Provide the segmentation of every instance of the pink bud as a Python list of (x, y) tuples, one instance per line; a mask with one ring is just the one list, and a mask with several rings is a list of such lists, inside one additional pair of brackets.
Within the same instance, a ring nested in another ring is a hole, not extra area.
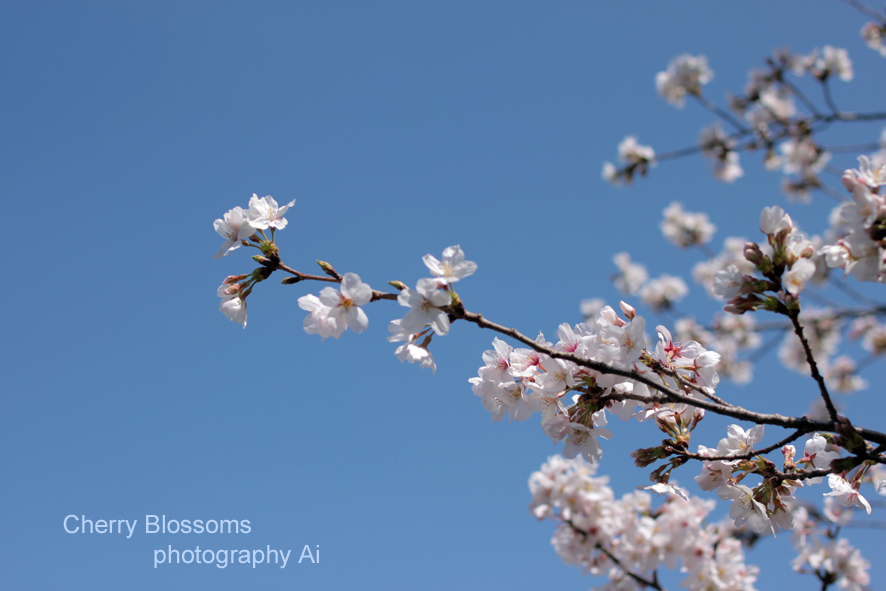
[(636, 314), (636, 310), (632, 306), (621, 300), (619, 305), (626, 318), (632, 321)]

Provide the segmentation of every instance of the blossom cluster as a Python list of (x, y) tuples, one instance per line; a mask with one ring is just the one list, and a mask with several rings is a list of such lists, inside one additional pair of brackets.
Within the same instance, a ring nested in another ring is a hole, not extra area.
[(843, 269), (846, 275), (852, 274), (857, 280), (886, 283), (886, 198), (879, 194), (880, 187), (886, 184), (886, 161), (877, 161), (862, 155), (859, 159), (859, 168), (845, 171), (842, 177), (843, 184), (853, 199), (839, 207), (836, 216), (832, 216), (833, 231), (840, 236), (834, 243), (823, 246), (819, 251), (825, 258), (828, 267)]
[[(598, 462), (603, 454), (596, 437), (611, 438), (606, 412), (615, 413), (623, 422), (634, 418), (642, 422), (651, 418), (664, 433), (685, 443), (690, 433), (704, 416), (704, 411), (685, 404), (665, 403), (646, 382), (688, 391), (689, 398), (700, 396), (699, 389), (714, 390), (719, 380), (715, 367), (721, 356), (692, 341), (677, 344), (664, 326), (657, 327), (659, 338), (653, 350), (647, 350), (644, 318), (623, 302), (621, 308), (627, 319), (622, 318), (609, 306), (602, 308), (593, 323), (581, 323), (572, 327), (566, 323), (559, 325), (557, 344), (547, 343), (541, 333), (536, 340), (537, 344), (553, 352), (549, 354), (526, 348), (514, 348), (497, 338), (493, 342), (494, 349), (483, 353), (484, 366), (478, 369), (478, 377), (469, 379), (473, 390), (493, 419), (526, 420), (534, 413), (540, 413), (543, 431), (556, 443), (565, 439), (564, 456), (573, 458), (580, 454), (590, 462)], [(611, 373), (611, 369), (641, 374), (645, 381)], [(607, 370), (599, 371), (582, 364), (584, 360), (602, 365)]]
[(627, 136), (618, 146), (618, 159), (624, 165), (621, 170), (617, 169), (613, 163), (605, 162), (603, 166), (602, 177), (610, 183), (618, 184), (621, 179), (630, 184), (636, 174), (643, 176), (647, 174), (649, 167), (655, 165), (655, 153), (652, 147), (639, 144), (634, 136)]
[(430, 254), (423, 256), (423, 262), (435, 277), (419, 279), (414, 290), (403, 285), (397, 299), (399, 304), (410, 309), (403, 318), (392, 321), (388, 328), (391, 335), (387, 340), (391, 342), (403, 342), (394, 352), (401, 362), (407, 361), (436, 371), (436, 365), (428, 348), (433, 335), (445, 336), (449, 332), (450, 324), (448, 312), (444, 309), (460, 300), (451, 285), (474, 273), (478, 265), (472, 261), (465, 260), (465, 255), (459, 245), (444, 248), (441, 261)]
[(559, 524), (551, 543), (566, 564), (577, 566), (587, 573), (606, 576), (610, 581), (598, 589), (638, 590), (644, 587), (635, 577), (652, 581), (658, 568), (664, 566), (687, 574), (680, 585), (692, 591), (715, 589), (752, 591), (759, 571), (757, 567), (746, 564), (741, 542), (733, 536), (735, 529), (729, 520), (711, 523), (706, 519), (715, 506), (714, 501), (671, 494), (659, 507), (653, 508), (651, 494), (641, 491), (635, 491), (616, 498), (605, 476), (595, 476), (595, 466), (578, 458), (573, 460), (554, 455), (528, 480), (532, 499), (529, 509), (536, 518), (553, 520)]
[[(868, 571), (871, 565), (848, 540), (837, 536), (839, 529), (852, 521), (855, 507), (869, 508), (868, 503), (840, 478), (832, 473), (829, 477), (833, 491), (825, 499), (823, 509), (820, 513), (802, 505), (795, 505), (793, 509), (793, 530), (792, 541), (798, 556), (791, 563), (796, 572), (816, 574), (819, 579), (832, 581), (845, 591), (864, 591), (871, 580)], [(868, 476), (879, 493), (886, 496), (886, 468), (879, 464), (870, 469)]]
[[(284, 216), (295, 200), (281, 206), (270, 196), (259, 198), (255, 193), (249, 202), (247, 211), (238, 206), (230, 210), (220, 219), (215, 220), (214, 227), (217, 233), (225, 239), (221, 247), (213, 257), (217, 260), (244, 245), (250, 246), (250, 241), (259, 245), (263, 253), (275, 252), (273, 245), (273, 231), (284, 229), (288, 222)], [(247, 320), (247, 309), (246, 300), (255, 284), (267, 278), (268, 274), (264, 269), (258, 269), (251, 274), (229, 276), (217, 290), (218, 297), (222, 298), (218, 309), (229, 319), (245, 328)], [(271, 239), (267, 238), (262, 231), (271, 230)], [(257, 232), (263, 236), (261, 240), (256, 237)]]

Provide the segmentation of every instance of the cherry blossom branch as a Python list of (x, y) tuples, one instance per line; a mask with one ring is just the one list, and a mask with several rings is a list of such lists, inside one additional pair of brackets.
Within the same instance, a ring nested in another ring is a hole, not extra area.
[[(298, 280), (292, 283), (309, 280), (336, 283), (341, 283), (342, 279), (340, 275), (336, 278), (332, 277), (313, 275), (303, 273), (295, 270), (287, 266), (281, 262), (277, 261), (276, 265), (271, 270), (279, 269), (295, 276)], [(379, 291), (373, 289), (371, 301), (386, 300), (397, 300), (398, 294)], [(270, 263), (274, 263), (273, 258)]]
[(659, 372), (669, 376), (686, 388), (689, 388), (696, 391), (716, 403), (730, 407), (735, 406), (715, 395), (710, 388), (704, 388), (690, 382), (682, 375), (676, 371), (664, 367), (659, 370)]
[(800, 438), (805, 433), (798, 430), (778, 442), (759, 450), (739, 455), (704, 456), (699, 454), (678, 450), (673, 451), (675, 454), (692, 459), (707, 461), (720, 461), (749, 460), (758, 455), (762, 456), (778, 449)]
[[(526, 345), (537, 352), (544, 353), (552, 357), (570, 361), (580, 366), (604, 373), (622, 376), (637, 381), (661, 393), (668, 401), (685, 404), (710, 411), (714, 413), (758, 424), (769, 424), (806, 433), (818, 431), (837, 432), (835, 421), (820, 421), (802, 417), (788, 417), (778, 414), (767, 414), (754, 412), (738, 406), (726, 406), (710, 401), (693, 398), (683, 393), (656, 382), (636, 371), (621, 369), (603, 363), (585, 359), (574, 354), (556, 350), (538, 343), (513, 328), (509, 328), (488, 320), (480, 314), (468, 312), (462, 306), (451, 308), (450, 313), (454, 319), (463, 319), (479, 326), (505, 335)], [(631, 399), (646, 403), (660, 402), (660, 399), (632, 393), (609, 393), (605, 398), (613, 400)], [(853, 427), (858, 434), (865, 439), (880, 444), (886, 444), (886, 434), (865, 428)]]

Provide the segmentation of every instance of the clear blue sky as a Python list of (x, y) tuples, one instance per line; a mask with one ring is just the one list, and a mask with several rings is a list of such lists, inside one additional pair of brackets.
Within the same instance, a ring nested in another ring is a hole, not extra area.
[[(717, 77), (707, 90), (715, 100), (744, 87), (747, 70), (780, 45), (804, 52), (828, 44), (845, 46), (855, 64), (857, 80), (834, 91), (849, 108), (872, 109), (882, 103), (884, 60), (863, 46), (857, 32), (866, 19), (838, 1), (724, 3), (600, 2), (2, 2), (0, 17), (3, 74), (0, 179), (9, 219), (3, 256), (5, 329), (0, 424), (3, 587), (19, 589), (389, 589), (588, 588), (596, 582), (563, 565), (548, 543), (554, 527), (529, 516), (527, 479), (555, 449), (533, 421), (493, 424), (468, 385), (494, 335), (460, 323), (433, 344), (437, 374), (396, 361), (385, 327), (405, 311), (390, 301), (369, 306), (370, 330), (324, 341), (304, 333), (297, 299), (318, 286), (262, 284), (250, 298), (249, 326), (244, 332), (217, 312), (216, 288), (223, 278), (255, 267), (243, 251), (213, 262), (220, 241), (211, 222), (255, 193), (296, 203), (278, 240), (284, 262), (309, 273), (320, 258), (380, 289), (393, 278), (410, 284), (427, 273), (420, 257), (458, 243), (480, 269), (458, 287), (467, 308), (531, 334), (554, 336), (559, 322), (579, 322), (579, 300), (596, 295), (616, 305), (611, 255), (625, 249), (654, 272), (682, 273), (700, 256), (671, 249), (657, 231), (662, 208), (677, 199), (689, 210), (706, 209), (720, 229), (714, 247), (727, 235), (753, 235), (761, 206), (784, 203), (777, 176), (745, 157), (746, 177), (732, 186), (715, 182), (700, 158), (663, 165), (631, 190), (616, 190), (600, 181), (601, 162), (615, 158), (617, 143), (628, 133), (661, 151), (692, 144), (710, 116), (690, 107), (678, 112), (655, 95), (653, 76), (680, 52), (705, 53)], [(194, 565), (153, 568), (153, 551), (175, 547), (291, 549), (288, 568)], [(720, 391), (752, 407), (801, 413), (816, 394), (810, 382), (776, 371), (768, 361), (755, 384)], [(661, 438), (646, 429), (616, 424), (601, 466), (619, 495), (647, 482), (646, 472), (631, 467), (626, 454)], [(249, 519), (249, 535), (145, 535), (145, 514), (177, 519)], [(788, 572), (789, 542), (764, 540), (748, 559), (765, 568), (759, 589), (816, 587)], [(68, 514), (139, 521), (135, 535), (67, 535), (62, 522)], [(881, 389), (846, 402), (874, 428), (885, 426)], [(828, 205), (820, 195), (813, 206), (789, 210), (813, 232), (822, 229)], [(858, 531), (852, 538), (874, 560), (882, 532)], [(717, 307), (695, 286), (689, 301), (705, 319)], [(293, 564), (305, 544), (322, 547), (320, 564)], [(876, 140), (880, 128), (854, 128), (851, 143)], [(702, 444), (713, 445), (725, 432), (725, 423), (714, 423)], [(691, 466), (678, 476), (697, 495)], [(883, 564), (874, 564), (874, 588), (886, 577)], [(874, 367), (864, 376), (881, 385)]]

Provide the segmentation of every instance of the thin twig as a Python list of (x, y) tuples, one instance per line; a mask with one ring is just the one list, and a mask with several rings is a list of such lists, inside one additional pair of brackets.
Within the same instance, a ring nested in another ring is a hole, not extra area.
[[(295, 270), (280, 262), (278, 262), (275, 268), (291, 274), (297, 277), (301, 281), (318, 281), (336, 283), (341, 283), (340, 279), (336, 279), (332, 277), (306, 274)], [(398, 294), (384, 292), (376, 290), (372, 290), (372, 297), (370, 301), (387, 300), (394, 300), (398, 299)]]
[(747, 133), (750, 131), (745, 125), (736, 119), (729, 113), (699, 94), (694, 94), (693, 97), (706, 109), (719, 117), (734, 127), (738, 132)]
[(882, 24), (886, 21), (884, 21), (884, 16), (877, 13), (873, 10), (866, 6), (856, 0), (842, 0), (851, 6), (855, 8), (860, 12)]
[(799, 310), (795, 309), (789, 311), (788, 315), (793, 325), (795, 333), (801, 341), (805, 354), (807, 363), (810, 367), (812, 377), (818, 385), (820, 393), (825, 403), (829, 416), (835, 424), (837, 421), (837, 412), (826, 386), (824, 378), (820, 374), (810, 346), (804, 334), (803, 327), (799, 321)]
[(822, 114), (813, 102), (792, 83), (782, 77), (780, 81), (786, 88), (790, 89), (797, 98), (803, 103), (813, 116), (821, 116)]
[(777, 442), (760, 450), (749, 452), (745, 454), (739, 455), (707, 456), (689, 452), (677, 451), (676, 454), (681, 456), (704, 461), (722, 461), (747, 460), (759, 455), (761, 456), (780, 448), (792, 442), (801, 437), (804, 433), (797, 431)]

